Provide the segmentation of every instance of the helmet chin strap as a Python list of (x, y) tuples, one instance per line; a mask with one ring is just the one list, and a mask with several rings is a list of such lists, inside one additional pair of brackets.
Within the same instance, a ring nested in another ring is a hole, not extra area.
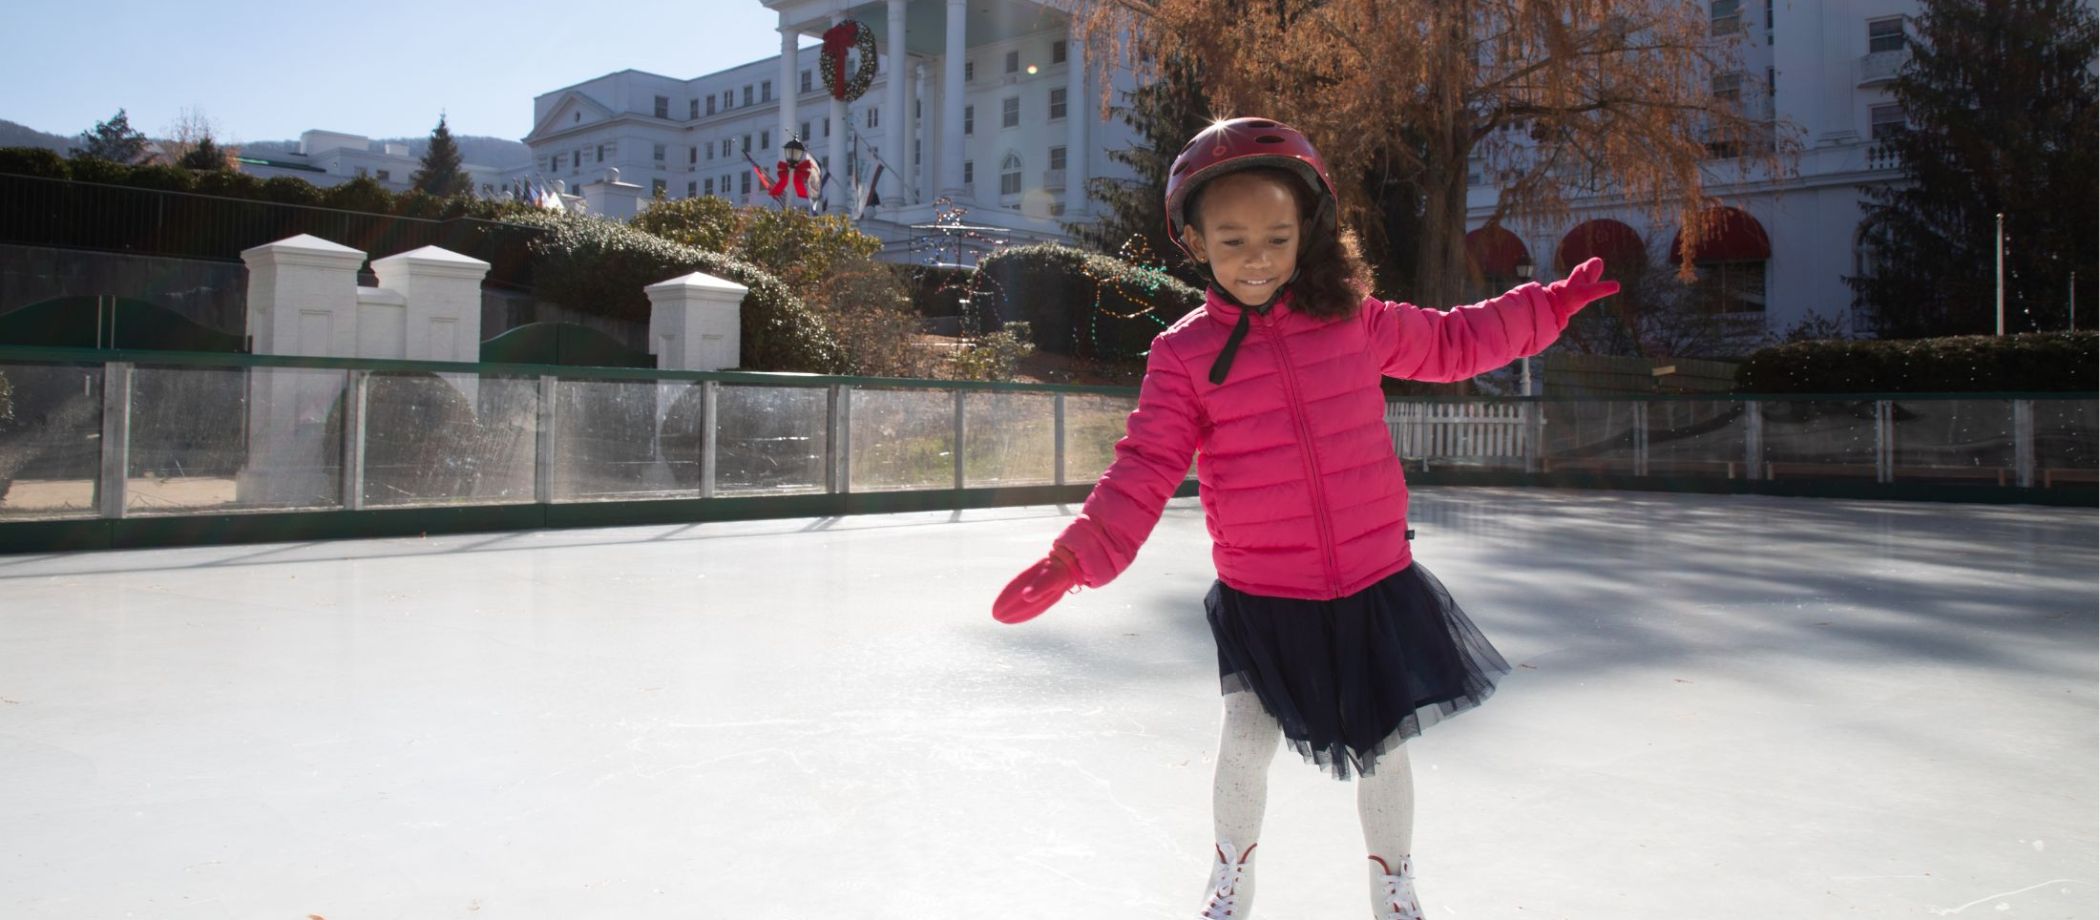
[(1215, 276), (1211, 276), (1210, 290), (1228, 302), (1240, 308), (1241, 313), (1225, 345), (1211, 366), (1208, 377), (1213, 385), (1222, 385), (1228, 374), (1233, 360), (1240, 345), (1251, 329), (1251, 316), (1257, 313), (1265, 315), (1268, 311), (1298, 277), (1298, 273), (1295, 269), (1293, 275), (1277, 288), (1271, 296), (1258, 306), (1243, 303), (1217, 283)]

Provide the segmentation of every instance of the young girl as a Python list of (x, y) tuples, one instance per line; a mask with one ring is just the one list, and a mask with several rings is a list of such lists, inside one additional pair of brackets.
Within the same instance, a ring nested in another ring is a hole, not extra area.
[(1338, 222), (1334, 187), (1320, 155), (1299, 132), (1273, 121), (1243, 117), (1215, 124), (1189, 141), (1172, 166), (1165, 194), (1169, 233), (1210, 276), (1205, 303), (1154, 339), (1140, 393), (1114, 461), (1046, 557), (1010, 583), (994, 604), (994, 617), (1009, 624), (1033, 618), (1071, 589), (1104, 586), (1128, 566), (1195, 458), (1218, 579), (1203, 602), (1218, 650), (1225, 714), (1214, 782), (1215, 861), (1201, 918), (1245, 920), (1252, 903), (1254, 857), (1265, 805), (1267, 769), (1281, 739), (1341, 780), (1355, 773), (1375, 914), (1381, 920), (1420, 919), (1411, 863), (1412, 777), (1403, 743), (1428, 725), (1484, 702), (1509, 666), (1410, 551), (1402, 470), (1386, 429), (1380, 375), (1431, 381), (1462, 380), (1545, 349), (1583, 305), (1617, 291), (1594, 258), (1550, 286), (1527, 284), (1485, 303), (1439, 312), (1368, 297), (1368, 272)]

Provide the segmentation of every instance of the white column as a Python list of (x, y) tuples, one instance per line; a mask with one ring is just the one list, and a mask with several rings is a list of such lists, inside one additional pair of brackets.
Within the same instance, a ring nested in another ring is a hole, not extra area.
[[(847, 135), (849, 126), (847, 102), (833, 95), (830, 102), (831, 136), (830, 153), (825, 168), (832, 173), (824, 198), (835, 206), (846, 203), (851, 179), (843, 171), (846, 165)], [(835, 27), (846, 18), (844, 12), (833, 12), (832, 23)]]
[[(887, 66), (885, 70), (887, 100), (884, 111), (886, 147), (883, 159), (898, 169), (909, 168), (911, 121), (906, 92), (906, 79), (908, 56), (906, 36), (905, 0), (888, 0), (887, 10), (889, 45)], [(895, 205), (904, 204), (902, 191), (907, 186), (906, 176), (896, 175), (891, 178), (891, 194)]]
[(964, 139), (962, 131), (964, 100), (963, 70), (966, 56), (965, 35), (966, 0), (946, 0), (946, 34), (943, 80), (942, 117), (940, 125), (941, 146), (939, 194), (960, 198), (962, 190), (962, 165), (964, 157)]
[(382, 289), (396, 292), (405, 299), (405, 331), (402, 354), (363, 354), (359, 356), (447, 362), (478, 362), (481, 342), (481, 284), (490, 268), (490, 263), (431, 245), (374, 261), (372, 267)]
[[(779, 30), (781, 41), (779, 73), (776, 84), (779, 104), (779, 129), (777, 134), (782, 144), (797, 131), (797, 108), (799, 92), (798, 44), (799, 38), (798, 33), (787, 25), (784, 12)], [(764, 161), (766, 156), (761, 154), (759, 158)]]
[(1085, 189), (1089, 162), (1089, 149), (1087, 145), (1087, 127), (1093, 107), (1086, 89), (1086, 65), (1084, 40), (1077, 26), (1068, 29), (1067, 50), (1067, 121), (1065, 197), (1064, 203), (1068, 218), (1085, 209), (1087, 202)]

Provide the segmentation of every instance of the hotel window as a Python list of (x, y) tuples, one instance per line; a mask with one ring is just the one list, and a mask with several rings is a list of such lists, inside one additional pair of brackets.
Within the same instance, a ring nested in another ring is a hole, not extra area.
[(666, 197), (667, 182), (663, 179), (660, 178), (652, 180), (652, 197), (660, 199)]
[(653, 161), (660, 163), (666, 161), (666, 145), (662, 144), (655, 144), (653, 147)]
[(596, 146), (596, 157), (595, 162), (601, 163), (604, 162), (605, 148), (603, 144), (601, 144)]
[(741, 180), (740, 185), (741, 193), (748, 195), (751, 191), (751, 178), (754, 173), (748, 172), (740, 173)]
[(761, 131), (759, 135), (758, 148), (761, 151), (770, 151), (772, 146), (770, 142), (770, 131)]
[(963, 122), (963, 133), (971, 136), (974, 132), (974, 105), (967, 105), (964, 107)]
[(713, 94), (709, 94), (705, 99), (706, 107), (706, 115), (711, 116), (716, 113), (717, 100)]
[(698, 99), (689, 100), (689, 120), (694, 120), (700, 117), (699, 109), (700, 103)]
[(699, 147), (689, 147), (689, 164), (697, 164), (699, 156)]
[(866, 113), (866, 122), (868, 128), (874, 128), (879, 127), (879, 108), (870, 106)]
[(914, 138), (913, 143), (913, 166), (921, 165), (922, 161), (922, 142), (919, 138)]
[(1004, 60), (1004, 71), (1009, 74), (1018, 72), (1020, 68), (1020, 54), (1018, 50), (1010, 50), (1006, 52)]
[(1710, 34), (1718, 36), (1737, 33), (1741, 28), (1740, 0), (1712, 0), (1710, 7)]
[(1903, 22), (1901, 16), (1867, 21), (1869, 53), (1902, 50), (1905, 46)]
[(1067, 148), (1063, 146), (1049, 148), (1049, 170), (1066, 170), (1067, 158)]
[(747, 154), (751, 152), (752, 148), (752, 135), (746, 134), (741, 136), (741, 148), (742, 152)]
[(1067, 88), (1052, 88), (1049, 93), (1049, 119), (1054, 120), (1060, 120), (1067, 117)]
[(697, 196), (698, 183), (694, 181), (689, 181), (687, 186), (686, 195), (689, 198)]
[(1019, 195), (1022, 187), (1022, 162), (1019, 156), (1013, 153), (1008, 153), (1003, 160), (1001, 165), (1000, 188), (1000, 195)]
[(771, 102), (773, 97), (773, 84), (771, 80), (765, 80), (761, 82), (760, 99), (761, 102)]
[(804, 94), (812, 92), (812, 72), (809, 70), (802, 70), (799, 75), (800, 81), (800, 92)]
[(974, 60), (966, 60), (964, 68), (964, 78), (966, 82), (974, 81)]
[(1870, 138), (1875, 141), (1885, 141), (1907, 128), (1907, 119), (1900, 104), (1881, 104), (1870, 106)]
[(388, 170), (382, 169), (377, 171), (376, 175), (377, 181), (384, 182), (390, 181), (390, 171)]
[(715, 184), (714, 179), (709, 178), (703, 181), (705, 194), (712, 196), (715, 192)]
[(711, 140), (702, 145), (706, 152), (706, 159), (711, 161), (715, 158), (716, 154), (715, 142)]
[(660, 119), (664, 119), (668, 118), (669, 105), (669, 98), (665, 96), (654, 96), (654, 116)]
[(974, 185), (974, 161), (966, 161), (963, 165), (963, 183), (966, 185)]
[(1056, 64), (1067, 63), (1068, 48), (1066, 40), (1059, 40), (1052, 43), (1051, 54), (1051, 63)]
[(823, 134), (827, 138), (831, 136), (832, 132), (832, 119), (827, 117), (823, 122), (824, 128)]
[(583, 151), (580, 149), (574, 152), (573, 159), (572, 174), (579, 171), (584, 158)]
[(750, 85), (745, 85), (742, 89), (742, 104), (747, 107), (754, 104), (754, 86)]
[(810, 123), (806, 121), (800, 123), (798, 138), (806, 140), (811, 137), (810, 128)]
[(1003, 128), (1018, 127), (1020, 122), (1020, 99), (1016, 96), (1003, 99), (1001, 120)]

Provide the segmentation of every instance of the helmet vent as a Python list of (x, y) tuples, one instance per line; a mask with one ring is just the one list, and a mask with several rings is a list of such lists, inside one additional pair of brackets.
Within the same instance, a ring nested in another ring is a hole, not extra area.
[(1257, 142), (1267, 144), (1281, 144), (1286, 142), (1285, 139), (1279, 136), (1270, 134), (1265, 134), (1256, 138)]
[(1263, 120), (1264, 121), (1254, 121), (1247, 123), (1247, 127), (1262, 129), (1279, 127), (1275, 122)]
[(1179, 175), (1188, 171), (1191, 164), (1185, 161), (1176, 165), (1173, 170), (1173, 175)]

